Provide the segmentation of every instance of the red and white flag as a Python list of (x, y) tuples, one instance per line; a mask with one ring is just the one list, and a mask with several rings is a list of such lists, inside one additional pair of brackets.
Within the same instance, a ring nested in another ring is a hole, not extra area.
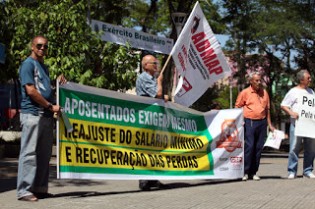
[(174, 95), (174, 101), (177, 103), (188, 107), (191, 105), (204, 94), (204, 92), (218, 80), (230, 75), (231, 71), (219, 44), (200, 7), (199, 2), (197, 2), (178, 38), (170, 54), (171, 54), (180, 76), (179, 82)]

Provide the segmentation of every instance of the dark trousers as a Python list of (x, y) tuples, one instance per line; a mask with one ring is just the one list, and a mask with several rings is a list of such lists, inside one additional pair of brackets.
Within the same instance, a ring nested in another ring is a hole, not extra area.
[(245, 155), (244, 164), (244, 168), (245, 174), (251, 175), (255, 175), (258, 170), (260, 162), (261, 154), (263, 147), (267, 134), (267, 119), (257, 120), (253, 120), (245, 118), (245, 124), (244, 128), (245, 134), (245, 138), (244, 157)]

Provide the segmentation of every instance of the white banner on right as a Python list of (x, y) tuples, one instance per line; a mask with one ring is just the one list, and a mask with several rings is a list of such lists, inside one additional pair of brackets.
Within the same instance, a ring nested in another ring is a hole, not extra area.
[(299, 112), (299, 117), (296, 121), (295, 132), (296, 137), (297, 136), (305, 137), (314, 138), (315, 140), (315, 96), (310, 94), (306, 94), (304, 95), (300, 95), (300, 97), (298, 100), (300, 104), (298, 104), (300, 108), (299, 109), (298, 114)]

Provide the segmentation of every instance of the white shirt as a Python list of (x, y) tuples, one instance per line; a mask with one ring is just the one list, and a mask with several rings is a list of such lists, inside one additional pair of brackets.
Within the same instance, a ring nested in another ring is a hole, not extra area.
[[(289, 107), (293, 112), (298, 112), (299, 110), (298, 104), (298, 100), (300, 96), (300, 95), (305, 94), (314, 94), (314, 91), (311, 89), (310, 88), (304, 89), (296, 87), (294, 87), (288, 91), (281, 103), (281, 106)], [(295, 123), (295, 119), (291, 117), (290, 120), (293, 125)]]

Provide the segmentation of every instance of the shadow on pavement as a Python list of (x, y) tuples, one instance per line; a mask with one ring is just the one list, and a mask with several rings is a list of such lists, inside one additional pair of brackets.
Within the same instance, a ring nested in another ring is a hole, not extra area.
[(81, 198), (95, 196), (104, 196), (109, 195), (124, 194), (129, 193), (127, 194), (134, 193), (143, 192), (160, 191), (172, 189), (193, 187), (200, 186), (215, 184), (231, 183), (241, 181), (238, 179), (234, 180), (205, 180), (204, 182), (198, 183), (191, 183), (193, 184), (180, 182), (178, 183), (168, 183), (170, 184), (165, 183), (159, 188), (152, 188), (152, 189), (148, 191), (134, 190), (122, 191), (102, 192), (84, 191), (76, 192), (72, 192), (55, 194), (53, 198), (64, 197)]
[[(8, 159), (4, 160), (0, 160), (0, 193), (16, 189), (17, 173), (17, 167), (18, 163), (16, 159)], [(52, 164), (50, 168), (50, 178), (49, 182), (57, 187), (71, 186), (91, 186), (103, 184), (105, 185), (106, 181), (101, 182), (99, 181), (90, 180), (62, 179), (56, 179), (57, 173), (56, 169), (56, 165)], [(173, 189), (189, 187), (193, 187), (200, 186), (216, 184), (227, 184), (231, 183), (240, 182), (240, 179), (230, 180), (221, 180), (208, 179), (210, 180), (205, 180), (198, 183), (188, 183), (184, 182), (172, 183), (164, 183), (162, 188), (154, 188), (150, 191)], [(82, 197), (119, 194), (130, 193), (143, 192), (138, 189), (137, 190), (102, 192), (89, 191), (71, 192), (55, 194), (55, 197)], [(287, 179), (280, 176), (261, 176), (261, 179)], [(282, 154), (278, 157), (284, 157)], [(270, 156), (263, 156), (266, 157), (272, 157)]]
[(12, 161), (8, 160), (9, 161), (4, 161), (0, 160), (0, 193), (15, 189), (16, 189), (17, 175), (17, 162)]
[(0, 181), (0, 193), (8, 191), (15, 189), (16, 189), (16, 186), (17, 178), (15, 177), (11, 178), (7, 178), (5, 179), (1, 178)]
[[(17, 181), (18, 161), (17, 159), (12, 159), (6, 158), (8, 159), (1, 159), (0, 162), (0, 193), (8, 191), (15, 190), (16, 188)], [(96, 181), (90, 180), (75, 180), (71, 179), (67, 180), (62, 180), (56, 179), (57, 174), (56, 169), (56, 165), (51, 165), (50, 168), (49, 183), (54, 184), (54, 186), (62, 186), (67, 185), (82, 186), (86, 185), (87, 186), (99, 185), (101, 183)]]

